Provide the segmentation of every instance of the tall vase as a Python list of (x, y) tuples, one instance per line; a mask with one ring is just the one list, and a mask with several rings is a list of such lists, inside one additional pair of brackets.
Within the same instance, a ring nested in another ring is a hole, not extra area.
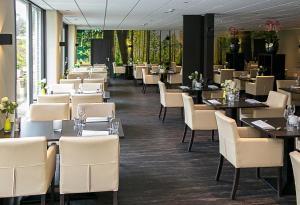
[(46, 89), (44, 88), (41, 89), (41, 94), (44, 95), (46, 95)]
[(8, 133), (11, 132), (12, 128), (11, 123), (9, 116), (6, 116), (4, 123), (4, 132)]
[(193, 79), (192, 84), (192, 89), (196, 88), (197, 80), (195, 79)]

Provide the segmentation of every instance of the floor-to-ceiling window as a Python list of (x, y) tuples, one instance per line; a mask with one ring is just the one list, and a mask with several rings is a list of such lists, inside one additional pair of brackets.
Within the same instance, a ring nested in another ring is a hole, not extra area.
[(24, 116), (28, 108), (30, 102), (37, 97), (39, 90), (39, 83), (42, 77), (43, 62), (42, 37), (43, 34), (42, 29), (42, 20), (43, 18), (42, 9), (32, 4), (28, 1), (22, 0), (16, 0), (16, 25), (17, 53), (17, 101), (19, 105), (18, 110), (18, 116)]

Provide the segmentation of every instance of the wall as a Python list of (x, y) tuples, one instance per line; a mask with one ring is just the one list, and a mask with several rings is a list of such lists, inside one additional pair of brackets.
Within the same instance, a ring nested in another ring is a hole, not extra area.
[(278, 53), (287, 55), (286, 56), (286, 69), (288, 69), (288, 73), (290, 73), (294, 71), (300, 71), (300, 47), (299, 49), (300, 41), (300, 29), (294, 29), (292, 30), (283, 30), (278, 32), (279, 40), (280, 38), (279, 45), (279, 49)]
[(76, 26), (74, 25), (68, 25), (68, 64), (69, 68), (73, 68), (75, 63), (76, 57), (76, 45), (75, 47), (76, 41)]
[(62, 49), (64, 48), (59, 46), (59, 42), (61, 42), (62, 36), (62, 31), (63, 25), (62, 16), (59, 12), (50, 10), (47, 10), (46, 13), (46, 49), (46, 55), (47, 61), (46, 59), (47, 65), (46, 63), (47, 75), (47, 80), (49, 85), (53, 84), (58, 83), (58, 82), (62, 75), (62, 69), (61, 65), (62, 59)]
[[(13, 34), (13, 45), (6, 45), (0, 46), (0, 98), (7, 95), (11, 99), (15, 100), (15, 96), (16, 90), (15, 85), (16, 85), (15, 81), (16, 59), (15, 54), (16, 56), (15, 37), (15, 12), (14, 5), (15, 1), (11, 0), (12, 1), (4, 0), (0, 0), (0, 33), (7, 34)], [(0, 129), (4, 128), (0, 119)]]

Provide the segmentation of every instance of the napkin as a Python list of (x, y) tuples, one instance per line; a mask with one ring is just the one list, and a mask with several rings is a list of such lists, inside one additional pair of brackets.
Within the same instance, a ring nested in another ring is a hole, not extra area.
[(82, 136), (100, 136), (109, 135), (109, 131), (100, 131), (86, 130), (82, 130)]
[(187, 86), (179, 86), (179, 88), (184, 89), (189, 89), (189, 87)]
[(254, 99), (246, 99), (245, 102), (252, 104), (256, 104), (261, 103), (261, 102)]
[(255, 120), (257, 121), (254, 121), (251, 123), (263, 129), (268, 130), (275, 130), (275, 126), (274, 128), (273, 126), (269, 124), (264, 121), (260, 120)]
[(215, 105), (222, 104), (220, 102), (214, 99), (210, 100), (207, 101), (210, 102), (210, 103)]
[(217, 89), (219, 88), (215, 85), (208, 85), (208, 88), (213, 89)]
[(87, 123), (96, 122), (107, 122), (108, 120), (108, 118), (106, 117), (88, 117), (86, 120)]

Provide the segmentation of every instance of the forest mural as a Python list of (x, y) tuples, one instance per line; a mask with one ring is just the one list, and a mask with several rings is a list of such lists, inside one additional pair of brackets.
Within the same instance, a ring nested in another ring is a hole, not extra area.
[[(114, 32), (114, 45), (113, 49), (114, 53), (114, 60), (117, 65), (127, 64), (131, 58), (135, 63), (139, 63), (148, 62), (154, 64), (166, 63), (174, 61), (178, 64), (182, 64), (182, 31), (174, 30), (170, 31), (134, 30), (135, 31), (129, 30), (119, 30)], [(91, 64), (91, 39), (99, 38), (103, 38), (103, 31), (99, 30), (77, 30), (77, 49), (76, 51), (77, 63), (84, 64)]]

